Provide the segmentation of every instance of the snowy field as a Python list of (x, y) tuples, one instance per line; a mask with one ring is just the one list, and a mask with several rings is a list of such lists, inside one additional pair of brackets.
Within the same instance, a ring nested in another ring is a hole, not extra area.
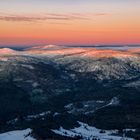
[(36, 140), (30, 136), (32, 130), (30, 129), (25, 129), (27, 130), (22, 130), (12, 131), (1, 134), (0, 135), (0, 140)]
[[(63, 136), (72, 137), (80, 136), (82, 140), (93, 140), (95, 137), (95, 139), (106, 140), (135, 140), (132, 138), (127, 138), (118, 136), (114, 136), (117, 134), (117, 130), (103, 130), (105, 131), (95, 128), (96, 127), (92, 127), (84, 123), (79, 122), (80, 126), (76, 128), (69, 130), (63, 129), (65, 128), (60, 127), (59, 130), (51, 130), (55, 133)], [(133, 129), (132, 131), (134, 131)]]

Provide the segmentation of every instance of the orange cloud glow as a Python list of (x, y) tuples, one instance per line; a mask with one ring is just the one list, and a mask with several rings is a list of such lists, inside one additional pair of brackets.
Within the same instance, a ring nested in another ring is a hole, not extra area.
[[(92, 44), (140, 44), (140, 2), (135, 1), (137, 0), (127, 2), (123, 0), (122, 1), (118, 0), (117, 2), (110, 2), (110, 0), (106, 0), (106, 2), (92, 1), (83, 2), (83, 0), (79, 5), (79, 1), (76, 3), (69, 3), (67, 2), (63, 3), (59, 3), (55, 0), (55, 4), (48, 1), (43, 3), (43, 2), (36, 1), (33, 6), (32, 1), (27, 2), (23, 2), (23, 6), (19, 5), (18, 0), (13, 0), (16, 7), (10, 7), (5, 14), (6, 9), (2, 8), (0, 11), (0, 44), (46, 44), (73, 44), (85, 44), (83, 45)], [(30, 8), (26, 9), (28, 3), (30, 4)], [(7, 6), (7, 3), (4, 4)], [(1, 5), (4, 3), (0, 3)], [(13, 9), (17, 9), (16, 11)]]

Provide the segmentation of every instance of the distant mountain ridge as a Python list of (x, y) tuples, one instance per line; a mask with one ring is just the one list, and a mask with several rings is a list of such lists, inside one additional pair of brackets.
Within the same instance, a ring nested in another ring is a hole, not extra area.
[(71, 55), (89, 57), (133, 57), (137, 56), (137, 53), (140, 53), (140, 48), (134, 48), (133, 50), (133, 48), (123, 51), (125, 50), (116, 50), (109, 48), (111, 49), (106, 49), (106, 46), (104, 49), (96, 48), (86, 47), (88, 48), (82, 47), (70, 47), (60, 46), (52, 45), (49, 45), (45, 46), (39, 46), (33, 47), (27, 50), (27, 53), (34, 54), (53, 55)]

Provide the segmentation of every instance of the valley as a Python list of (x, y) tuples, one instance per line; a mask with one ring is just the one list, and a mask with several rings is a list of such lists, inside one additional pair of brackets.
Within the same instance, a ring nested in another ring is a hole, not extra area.
[[(125, 133), (126, 137), (133, 139), (138, 139), (140, 136), (140, 63), (140, 51), (139, 46), (137, 49), (129, 48), (121, 50), (103, 48), (79, 47), (70, 47), (51, 45), (46, 46), (36, 46), (31, 48), (27, 48), (21, 51), (4, 48), (0, 48), (0, 126), (0, 132), (3, 133), (16, 130), (26, 130), (27, 128), (31, 130), (31, 136), (38, 140), (53, 139), (59, 140), (68, 139), (80, 139), (77, 135), (79, 129), (85, 125), (91, 126), (95, 134), (94, 130), (104, 131), (104, 130), (108, 132), (114, 130), (118, 130), (116, 134), (106, 138), (115, 140), (115, 136), (121, 139)], [(80, 134), (86, 139), (90, 138), (94, 139), (96, 137), (90, 137), (88, 132), (85, 134)], [(70, 133), (75, 133), (74, 137), (69, 136)], [(67, 134), (61, 131), (61, 130), (67, 131)], [(103, 137), (98, 137), (102, 140)], [(126, 129), (130, 131), (125, 132)], [(80, 126), (79, 122), (82, 122)], [(98, 131), (99, 136), (101, 135)]]

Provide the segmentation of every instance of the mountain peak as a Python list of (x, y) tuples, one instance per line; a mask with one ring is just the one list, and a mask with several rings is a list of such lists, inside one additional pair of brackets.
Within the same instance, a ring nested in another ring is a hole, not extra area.
[(0, 48), (0, 55), (11, 54), (15, 54), (17, 52), (15, 50), (8, 48)]
[(41, 50), (54, 49), (62, 48), (63, 46), (54, 45), (50, 44), (51, 45), (38, 46), (32, 47), (31, 50)]

